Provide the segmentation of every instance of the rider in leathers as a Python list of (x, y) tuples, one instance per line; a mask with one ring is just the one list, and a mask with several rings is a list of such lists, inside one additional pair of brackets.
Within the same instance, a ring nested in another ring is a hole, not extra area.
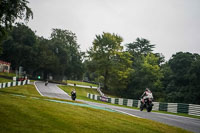
[(144, 105), (144, 100), (148, 98), (152, 98), (153, 100), (153, 95), (149, 88), (146, 88), (144, 93), (142, 94), (141, 99), (142, 97), (141, 101)]

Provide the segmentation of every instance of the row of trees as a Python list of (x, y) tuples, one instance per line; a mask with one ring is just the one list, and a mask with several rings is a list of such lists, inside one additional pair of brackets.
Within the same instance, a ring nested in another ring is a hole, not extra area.
[[(15, 21), (15, 20), (20, 19), (25, 20), (27, 23), (30, 18), (33, 18), (33, 14), (32, 10), (26, 5), (29, 3), (27, 0), (1, 0), (0, 3), (0, 47), (1, 48), (1, 42), (6, 38), (7, 32), (8, 30), (12, 28), (12, 26)], [(1, 49), (0, 50), (0, 54), (2, 51), (2, 49)]]
[(0, 56), (0, 58), (4, 60), (12, 63), (13, 70), (17, 70), (21, 65), (27, 73), (27, 74), (31, 75), (35, 77), (42, 74), (44, 79), (51, 75), (55, 79), (60, 80), (65, 77), (68, 79), (80, 79), (83, 72), (82, 58), (82, 54), (79, 50), (79, 46), (77, 43), (77, 38), (75, 34), (70, 31), (66, 30), (57, 29), (53, 29), (50, 39), (44, 39), (46, 38), (36, 36), (34, 32), (30, 28), (23, 24), (18, 23), (8, 32), (7, 39), (2, 42), (3, 52)]
[(155, 45), (150, 43), (147, 39), (137, 38), (135, 42), (127, 44), (124, 51), (121, 44), (123, 38), (115, 34), (105, 33), (101, 35), (97, 35), (93, 42), (93, 45), (88, 52), (88, 57), (84, 64), (86, 67), (85, 73), (89, 78), (91, 80), (95, 80), (103, 84), (103, 91), (117, 95), (117, 96), (129, 98), (138, 99), (141, 95), (146, 87), (150, 88), (153, 91), (156, 101), (175, 102), (196, 103), (200, 104), (200, 98), (199, 100), (200, 92), (200, 55), (196, 54), (179, 52), (173, 55), (169, 61), (165, 62), (163, 54), (152, 52)]

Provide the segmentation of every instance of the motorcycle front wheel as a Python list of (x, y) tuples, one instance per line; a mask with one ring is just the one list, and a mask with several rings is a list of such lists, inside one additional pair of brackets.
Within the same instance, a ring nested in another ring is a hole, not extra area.
[(152, 105), (148, 105), (147, 108), (147, 112), (151, 112), (152, 110)]

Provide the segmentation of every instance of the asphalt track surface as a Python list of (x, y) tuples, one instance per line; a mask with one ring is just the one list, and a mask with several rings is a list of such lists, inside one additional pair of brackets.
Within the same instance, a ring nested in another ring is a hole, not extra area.
[[(116, 111), (119, 112), (136, 117), (147, 119), (148, 119), (159, 122), (177, 127), (179, 127), (196, 133), (200, 133), (200, 119), (191, 118), (180, 116), (175, 115), (167, 114), (152, 112), (148, 113), (150, 112), (136, 110), (134, 109), (126, 108), (110, 105), (99, 103), (92, 102), (80, 100), (77, 99), (77, 101), (80, 101), (85, 103), (91, 105), (108, 108)], [(35, 82), (36, 89), (37, 89), (40, 94), (40, 95), (49, 97), (62, 99), (71, 100), (71, 97), (65, 92), (61, 89), (55, 84), (50, 83), (46, 86), (45, 87), (44, 82)]]

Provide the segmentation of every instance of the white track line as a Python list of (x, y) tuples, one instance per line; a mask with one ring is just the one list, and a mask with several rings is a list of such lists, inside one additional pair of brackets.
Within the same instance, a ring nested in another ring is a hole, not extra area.
[(126, 112), (114, 109), (112, 109), (118, 112), (122, 112), (121, 113), (129, 115), (134, 117), (141, 118), (143, 118), (138, 116), (137, 116)]
[(44, 96), (39, 90), (36, 84), (35, 83), (38, 81), (34, 81), (34, 84), (36, 88), (40, 95), (43, 96)]

